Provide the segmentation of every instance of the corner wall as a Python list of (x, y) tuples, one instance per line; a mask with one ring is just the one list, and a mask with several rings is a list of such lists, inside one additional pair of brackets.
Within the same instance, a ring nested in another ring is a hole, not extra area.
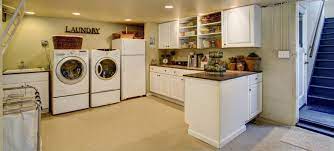
[[(260, 116), (265, 119), (288, 125), (293, 125), (297, 122), (298, 116), (296, 94), (296, 62), (297, 40), (296, 36), (297, 16), (296, 2), (285, 4), (283, 11), (283, 27), (280, 21), (281, 15), (281, 10), (279, 6), (273, 7), (267, 7), (262, 9), (262, 46), (259, 52), (262, 58), (262, 62), (261, 64), (263, 71), (263, 111)], [(290, 50), (290, 59), (278, 59), (278, 50)], [(283, 37), (281, 40), (281, 31), (283, 31)], [(287, 40), (287, 34), (288, 33), (289, 37)]]
[[(158, 49), (158, 40), (159, 42), (158, 35), (158, 24), (156, 23), (148, 22), (150, 23), (145, 23), (144, 28), (144, 32), (146, 43), (146, 86), (147, 92), (150, 92), (150, 71), (149, 67), (151, 63), (152, 60), (159, 60), (160, 52)], [(150, 45), (150, 40), (152, 40), (154, 41), (154, 45)]]

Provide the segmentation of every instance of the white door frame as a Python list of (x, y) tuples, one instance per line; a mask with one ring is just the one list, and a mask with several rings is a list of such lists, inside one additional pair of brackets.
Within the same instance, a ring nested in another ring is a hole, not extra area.
[[(300, 3), (298, 3), (297, 26), (298, 27), (296, 31), (297, 33), (297, 43), (298, 43), (296, 55), (296, 92), (298, 109), (300, 109), (303, 105), (307, 103), (306, 101), (307, 99), (307, 86), (308, 88), (307, 81), (307, 63), (306, 65), (307, 59), (308, 44), (307, 41), (307, 9)], [(303, 36), (302, 42), (302, 46), (300, 45), (299, 40), (300, 40), (299, 35), (299, 24), (300, 14), (304, 15), (303, 16), (303, 31), (302, 38)]]

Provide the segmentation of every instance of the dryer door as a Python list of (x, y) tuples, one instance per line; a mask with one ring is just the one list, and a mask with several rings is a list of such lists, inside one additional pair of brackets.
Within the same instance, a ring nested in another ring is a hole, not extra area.
[(83, 80), (83, 79), (86, 75), (87, 70), (87, 66), (85, 62), (80, 58), (79, 57), (71, 56), (72, 57), (67, 57), (63, 59), (57, 64), (56, 73), (57, 76), (59, 80), (65, 84), (73, 85), (74, 84), (78, 83)]
[(98, 78), (102, 79), (103, 80), (107, 80), (112, 79), (114, 75), (118, 72), (117, 64), (115, 62), (112, 58), (108, 58), (106, 57), (101, 59), (96, 63), (95, 68), (95, 72)]

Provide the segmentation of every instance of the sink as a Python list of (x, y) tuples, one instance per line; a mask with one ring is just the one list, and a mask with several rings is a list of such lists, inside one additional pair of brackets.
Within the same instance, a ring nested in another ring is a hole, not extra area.
[(29, 69), (19, 69), (7, 70), (2, 73), (5, 74), (13, 74), (24, 73), (39, 72), (47, 71), (43, 68), (31, 68)]

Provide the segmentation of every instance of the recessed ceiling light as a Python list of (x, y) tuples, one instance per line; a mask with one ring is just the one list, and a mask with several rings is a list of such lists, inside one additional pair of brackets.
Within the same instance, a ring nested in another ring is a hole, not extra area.
[(24, 12), (29, 15), (34, 15), (35, 13), (36, 12), (32, 12), (28, 11), (29, 12)]
[(171, 5), (170, 5), (165, 5), (166, 10), (167, 9), (171, 9), (175, 7)]
[(81, 14), (77, 12), (73, 12), (72, 14), (76, 16), (79, 16)]
[(125, 19), (125, 21), (132, 21), (132, 19)]

